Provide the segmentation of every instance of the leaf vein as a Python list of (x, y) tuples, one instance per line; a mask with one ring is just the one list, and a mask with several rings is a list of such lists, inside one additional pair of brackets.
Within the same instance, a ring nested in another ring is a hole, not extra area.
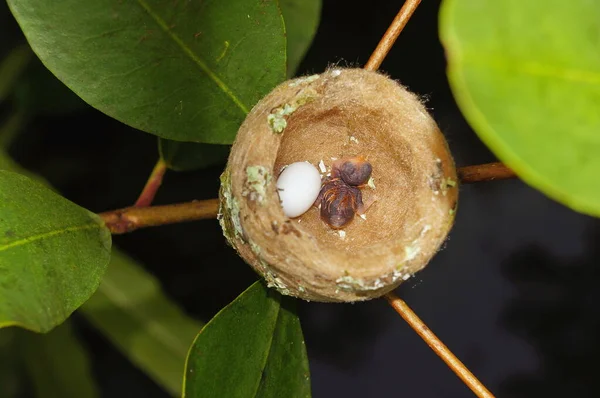
[(233, 92), (209, 67), (201, 58), (197, 55), (176, 35), (170, 30), (168, 26), (162, 18), (154, 12), (154, 10), (149, 6), (145, 0), (137, 0), (138, 4), (150, 15), (159, 26), (183, 51), (202, 71), (206, 73), (209, 78), (213, 80), (218, 87), (229, 96), (232, 101), (246, 114), (250, 111), (246, 106)]
[(100, 229), (102, 226), (95, 222), (94, 223), (64, 228), (63, 229), (55, 230), (36, 235), (29, 236), (0, 246), (0, 252), (8, 250), (12, 248), (20, 246), (40, 240), (53, 237), (59, 235), (67, 233), (96, 228)]

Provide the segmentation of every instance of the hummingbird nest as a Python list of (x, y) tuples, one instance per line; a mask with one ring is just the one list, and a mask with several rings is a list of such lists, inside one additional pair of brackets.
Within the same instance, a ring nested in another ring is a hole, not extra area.
[[(426, 266), (444, 241), (453, 223), (458, 194), (456, 169), (444, 137), (418, 97), (393, 80), (382, 74), (361, 69), (334, 68), (318, 75), (293, 79), (279, 85), (253, 108), (240, 128), (221, 179), (219, 219), (226, 238), (244, 260), (281, 293), (309, 300), (328, 302), (348, 302), (371, 299), (385, 294)], [(333, 229), (319, 217), (318, 203), (300, 217), (290, 218), (284, 216), (276, 186), (277, 179), (285, 165), (305, 160), (320, 169), (325, 182), (336, 159), (363, 156), (372, 165), (372, 174), (367, 186), (361, 188), (363, 202), (370, 203), (365, 212), (340, 230)]]

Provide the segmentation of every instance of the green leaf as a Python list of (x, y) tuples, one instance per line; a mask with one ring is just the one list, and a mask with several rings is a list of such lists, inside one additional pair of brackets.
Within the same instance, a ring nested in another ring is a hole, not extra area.
[(600, 2), (584, 0), (563, 1), (559, 0), (504, 1), (486, 0), (445, 0), (440, 16), (440, 31), (448, 59), (448, 75), (454, 95), (462, 112), (480, 137), (500, 159), (513, 169), (524, 181), (558, 201), (580, 212), (600, 216), (600, 155), (600, 24)]
[(18, 78), (24, 70), (32, 57), (32, 53), (28, 45), (21, 45), (13, 50), (4, 58), (0, 62), (0, 102), (4, 101), (10, 94)]
[(101, 284), (97, 291), (81, 308), (83, 315), (98, 329), (128, 358), (141, 369), (148, 374), (167, 391), (174, 395), (181, 396), (182, 380), (185, 360), (189, 347), (202, 326), (201, 323), (185, 315), (161, 290), (159, 282), (131, 259), (117, 250), (113, 250), (112, 260)]
[(75, 397), (80, 398), (94, 398), (99, 396), (98, 390), (91, 373), (91, 367), (87, 352), (76, 336), (69, 322), (65, 322), (47, 334), (42, 335), (24, 332), (19, 340), (25, 356), (25, 365), (37, 398)]
[(288, 77), (293, 77), (300, 63), (304, 57), (310, 46), (316, 33), (319, 24), (321, 11), (321, 0), (279, 0), (280, 5), (285, 22), (287, 37), (287, 73)]
[(19, 174), (0, 170), (0, 258), (0, 327), (16, 325), (36, 332), (46, 332), (62, 322), (77, 308), (90, 297), (97, 287), (109, 261), (111, 241), (110, 233), (98, 216), (76, 205), (40, 184)]
[(51, 71), (86, 102), (105, 113), (129, 125), (165, 138), (183, 141), (230, 144), (250, 108), (285, 77), (285, 42), (283, 21), (276, 0), (186, 1), (133, 0), (129, 1), (99, 0), (93, 1), (65, 0), (56, 2), (44, 0), (7, 0), (10, 8), (34, 51)]
[(188, 171), (220, 164), (225, 164), (230, 150), (230, 146), (226, 145), (204, 144), (172, 141), (172, 140), (159, 139), (159, 149), (160, 155), (167, 165), (169, 169), (177, 171)]
[[(287, 77), (292, 77), (295, 73), (306, 52), (312, 42), (318, 26), (321, 12), (321, 0), (279, 0), (280, 6), (285, 20), (287, 43)], [(195, 143), (179, 142), (162, 139), (159, 139), (159, 148), (161, 156), (171, 170), (180, 171), (187, 171), (206, 167), (226, 162), (230, 146), (207, 145)]]
[[(159, 282), (130, 258), (117, 250), (113, 249), (109, 266), (96, 293), (80, 308), (81, 313), (128, 358), (151, 377), (167, 391), (174, 395), (180, 396), (182, 387), (183, 365), (186, 359), (188, 349), (203, 324), (187, 316), (162, 292)], [(0, 169), (4, 168), (22, 173), (26, 172), (0, 150)], [(3, 329), (2, 333), (11, 329)]]
[(310, 397), (310, 382), (308, 364), (300, 323), (293, 309), (294, 299), (280, 295), (272, 289), (268, 289), (260, 282), (256, 282), (235, 300), (222, 310), (205, 326), (197, 337), (188, 355), (184, 385), (184, 396), (210, 398), (282, 397), (291, 398)]

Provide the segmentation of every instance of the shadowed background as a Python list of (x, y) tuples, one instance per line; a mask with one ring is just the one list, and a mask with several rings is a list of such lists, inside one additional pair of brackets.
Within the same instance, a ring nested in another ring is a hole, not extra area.
[[(594, 359), (600, 348), (597, 337), (600, 331), (599, 294), (600, 221), (573, 212), (556, 203), (516, 179), (461, 187), (456, 224), (445, 247), (428, 266), (396, 291), (460, 359), (499, 397), (596, 397), (599, 367)], [(314, 397), (472, 397), (464, 385), (382, 299), (353, 305), (300, 303), (299, 308), (310, 361)], [(132, 205), (157, 159), (157, 143), (153, 136), (132, 129), (73, 99), (73, 113), (35, 117), (9, 151), (24, 166), (43, 175), (69, 199), (95, 212)], [(114, 238), (114, 245), (125, 250), (162, 281), (165, 292), (192, 316), (206, 321), (258, 278), (227, 245), (216, 220), (193, 223), (145, 230)], [(453, 99), (446, 80), (444, 52), (438, 40), (437, 21), (439, 1), (423, 1), (380, 69), (429, 100), (427, 104), (442, 129), (459, 166), (488, 162), (495, 160), (463, 119)], [(397, 1), (324, 0), (322, 20), (314, 42), (299, 70), (302, 74), (318, 73), (331, 64), (363, 66), (403, 2)], [(76, 330), (91, 354), (94, 375), (105, 397), (167, 397), (155, 383), (138, 370), (81, 316), (74, 314)], [(195, 172), (169, 172), (155, 202), (161, 204), (215, 197), (222, 165)], [(24, 39), (4, 3), (0, 7), (0, 57)], [(50, 97), (58, 87), (41, 90)], [(10, 111), (3, 107), (1, 117)]]

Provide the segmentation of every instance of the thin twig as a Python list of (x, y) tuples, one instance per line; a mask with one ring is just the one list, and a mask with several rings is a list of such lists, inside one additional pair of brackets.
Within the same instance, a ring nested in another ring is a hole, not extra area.
[(167, 169), (167, 165), (162, 159), (159, 159), (152, 172), (146, 184), (141, 193), (134, 206), (139, 207), (145, 207), (150, 206), (156, 195), (156, 194), (162, 183), (164, 175)]
[[(109, 211), (100, 214), (113, 234), (121, 234), (133, 231), (140, 228), (198, 220), (216, 218), (218, 211), (218, 199), (208, 199), (210, 200), (197, 201), (161, 206), (137, 207), (137, 206)], [(460, 182), (470, 183), (515, 177), (514, 173), (508, 172), (506, 167), (498, 163), (480, 165), (458, 168), (458, 176), (466, 178)]]
[(514, 172), (502, 163), (496, 162), (498, 163), (492, 163), (462, 167), (457, 170), (459, 179), (463, 183), (471, 183), (505, 179), (513, 178), (517, 177)]
[(112, 234), (121, 234), (134, 231), (141, 228), (164, 225), (213, 218), (217, 217), (219, 201), (218, 199), (208, 199), (210, 200), (196, 201), (162, 206), (140, 207), (132, 207), (110, 211), (99, 214)]
[(459, 377), (479, 398), (495, 398), (492, 394), (466, 367), (441, 341), (423, 322), (410, 308), (405, 302), (393, 293), (387, 293), (385, 296), (389, 303), (411, 327), (428, 345)]
[(421, 1), (422, 0), (406, 0), (404, 4), (378, 44), (364, 68), (364, 69), (372, 71), (377, 70), (387, 55), (401, 32), (417, 8)]

